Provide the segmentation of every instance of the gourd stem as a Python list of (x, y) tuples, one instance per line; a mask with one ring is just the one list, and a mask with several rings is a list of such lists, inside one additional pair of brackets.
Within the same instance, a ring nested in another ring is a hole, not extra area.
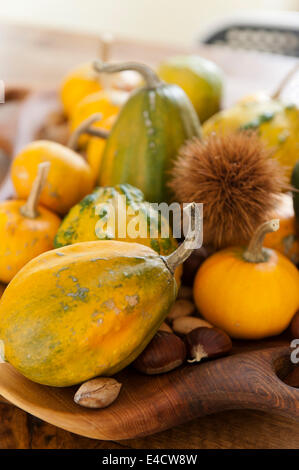
[(44, 162), (39, 164), (38, 169), (38, 173), (36, 178), (33, 183), (31, 191), (27, 200), (26, 204), (20, 208), (21, 214), (25, 217), (33, 219), (39, 216), (38, 210), (37, 210), (41, 193), (45, 185), (48, 174), (50, 167), (50, 162)]
[(244, 253), (243, 256), (246, 261), (254, 263), (265, 262), (267, 259), (265, 252), (263, 250), (263, 242), (266, 235), (268, 233), (276, 231), (279, 229), (279, 219), (273, 219), (266, 222), (259, 226), (253, 235), (247, 249)]
[(298, 72), (299, 68), (299, 61), (287, 74), (279, 85), (276, 90), (272, 95), (272, 99), (278, 99), (288, 83), (295, 74), (296, 73)]
[(177, 266), (181, 264), (190, 256), (193, 251), (198, 246), (195, 246), (199, 231), (199, 227), (195, 226), (196, 218), (196, 204), (194, 202), (185, 207), (184, 211), (189, 212), (189, 208), (191, 214), (190, 216), (188, 232), (183, 243), (172, 253), (166, 257), (162, 257), (167, 266), (171, 272), (174, 272)]
[(95, 113), (83, 121), (71, 135), (67, 144), (67, 146), (73, 150), (77, 150), (79, 137), (83, 134), (86, 134), (97, 137), (105, 139), (109, 138), (109, 132), (103, 129), (95, 127), (91, 127), (91, 124), (102, 119), (102, 113)]
[(155, 88), (159, 86), (163, 83), (155, 72), (148, 66), (144, 64), (133, 62), (128, 62), (112, 64), (108, 63), (103, 63), (100, 61), (96, 60), (93, 65), (95, 70), (100, 73), (117, 73), (123, 71), (129, 70), (133, 70), (141, 74), (148, 88)]

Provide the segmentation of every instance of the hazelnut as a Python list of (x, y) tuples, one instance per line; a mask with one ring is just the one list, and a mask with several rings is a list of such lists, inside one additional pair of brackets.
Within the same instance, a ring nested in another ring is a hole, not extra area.
[(173, 332), (171, 328), (167, 323), (163, 322), (159, 328), (159, 331), (164, 331), (170, 333), (172, 333)]
[(299, 339), (299, 311), (297, 311), (293, 318), (291, 322), (291, 333), (293, 338)]
[(186, 344), (188, 353), (188, 357), (191, 359), (187, 362), (199, 362), (205, 358), (210, 358), (219, 357), (227, 354), (232, 348), (232, 344), (231, 340), (227, 334), (221, 330), (217, 328), (211, 328), (201, 327), (193, 330), (186, 335)]
[(112, 378), (99, 377), (88, 381), (82, 384), (76, 393), (74, 397), (74, 401), (78, 404), (85, 407), (92, 408), (104, 408), (108, 406), (114, 402), (118, 396), (122, 385), (114, 379)]
[(152, 340), (145, 349), (135, 361), (133, 365), (138, 371), (149, 375), (164, 373), (172, 370), (180, 366), (186, 360), (186, 348), (184, 342), (179, 337), (174, 334), (163, 331), (158, 331)]
[(173, 331), (181, 335), (185, 335), (197, 328), (202, 327), (212, 328), (213, 326), (208, 322), (200, 318), (192, 316), (183, 316), (185, 317), (180, 317), (175, 319), (172, 324)]
[(191, 301), (184, 299), (178, 299), (173, 305), (169, 312), (167, 316), (167, 319), (172, 321), (173, 320), (179, 317), (191, 315), (195, 310), (195, 306)]

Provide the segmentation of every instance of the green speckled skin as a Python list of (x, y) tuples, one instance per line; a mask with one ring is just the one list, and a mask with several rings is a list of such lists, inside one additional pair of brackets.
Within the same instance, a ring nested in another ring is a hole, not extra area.
[[(120, 237), (116, 225), (115, 238), (116, 239), (133, 243), (137, 242), (150, 247), (160, 254), (165, 256), (173, 252), (177, 247), (177, 242), (172, 236), (170, 229), (168, 228), (170, 232), (168, 237), (161, 237), (169, 222), (157, 211), (153, 211), (148, 202), (144, 201), (143, 193), (139, 190), (127, 184), (111, 187), (97, 188), (93, 193), (85, 197), (80, 203), (73, 207), (62, 223), (55, 238), (55, 248), (79, 242), (88, 241), (95, 241), (99, 239), (98, 235), (105, 239), (114, 238), (107, 232), (102, 232), (97, 235), (95, 229), (101, 217), (96, 211), (97, 206), (102, 203), (105, 208), (105, 204), (113, 206), (115, 210), (116, 220), (118, 220), (118, 197), (121, 196), (125, 197), (125, 207), (123, 207), (123, 212), (130, 209), (131, 214), (126, 215), (126, 229), (135, 216), (135, 211), (139, 211), (143, 221), (147, 224), (147, 237), (130, 238), (128, 235), (124, 238)], [(158, 237), (151, 236), (149, 230), (151, 223), (158, 228)]]
[(112, 129), (103, 154), (101, 168), (98, 181), (101, 186), (112, 186), (123, 183), (128, 183), (143, 191), (145, 199), (150, 202), (167, 202), (170, 196), (167, 186), (170, 169), (179, 149), (187, 139), (201, 135), (200, 124), (196, 113), (189, 99), (183, 90), (175, 85), (162, 84), (154, 89), (142, 88), (134, 92), (121, 110), (117, 120)]

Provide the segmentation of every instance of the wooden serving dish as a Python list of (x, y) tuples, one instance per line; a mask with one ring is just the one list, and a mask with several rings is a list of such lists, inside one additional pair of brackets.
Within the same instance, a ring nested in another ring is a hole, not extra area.
[[(283, 415), (299, 421), (299, 389), (288, 386), (283, 380), (293, 367), (290, 361), (290, 338), (286, 335), (258, 342), (235, 342), (232, 354), (228, 357), (195, 365), (186, 365), (172, 372), (156, 376), (145, 376), (129, 368), (117, 375), (117, 379), (123, 384), (119, 399), (107, 409), (99, 410), (85, 409), (74, 403), (73, 396), (77, 387), (61, 388), (42, 386), (32, 382), (20, 374), (11, 366), (5, 363), (0, 363), (0, 394), (11, 403), (36, 416), (52, 424), (67, 430), (87, 437), (104, 440), (131, 439), (155, 433), (195, 418), (224, 410), (241, 409), (262, 410)], [(47, 95), (33, 96), (25, 103), (21, 115), (18, 136), (15, 147), (16, 151), (32, 139), (45, 116), (45, 112), (55, 108), (55, 92)], [(9, 196), (13, 190), (8, 175), (5, 184), (0, 187), (0, 199)]]

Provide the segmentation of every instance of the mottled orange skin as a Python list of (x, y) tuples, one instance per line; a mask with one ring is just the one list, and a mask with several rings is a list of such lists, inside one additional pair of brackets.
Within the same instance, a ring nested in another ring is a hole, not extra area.
[(274, 335), (278, 335), (286, 329), (299, 306), (299, 274), (296, 268), (285, 256), (273, 250), (268, 250), (268, 261), (260, 263), (254, 263), (246, 262), (243, 258), (244, 248), (233, 247), (217, 252), (206, 260), (199, 269), (195, 278), (194, 287), (194, 299), (197, 307), (204, 318), (214, 325), (224, 330), (233, 338), (252, 339), (259, 339)]
[(64, 111), (67, 116), (71, 115), (76, 105), (87, 96), (93, 93), (100, 91), (102, 87), (99, 79), (99, 75), (93, 70), (92, 62), (87, 62), (89, 63), (82, 64), (71, 70), (63, 80), (61, 84), (60, 93), (60, 97)]
[(18, 271), (29, 261), (44, 252), (52, 249), (55, 235), (61, 222), (60, 217), (41, 206), (38, 207), (39, 216), (33, 219), (24, 217), (20, 211), (21, 207), (25, 204), (25, 200), (8, 200), (0, 203), (0, 232), (1, 236), (0, 251), (0, 282), (9, 283)]
[(0, 338), (3, 342), (5, 359), (28, 378), (39, 383), (54, 386), (67, 386), (76, 384), (96, 376), (108, 376), (113, 375), (133, 361), (147, 345), (165, 318), (175, 299), (177, 292), (177, 287), (173, 276), (159, 255), (151, 249), (142, 245), (115, 241), (99, 241), (74, 244), (44, 253), (27, 264), (15, 277), (7, 288), (0, 302)]
[(44, 140), (40, 140), (27, 145), (14, 159), (11, 170), (11, 176), (18, 198), (27, 199), (29, 195), (34, 181), (37, 175), (38, 165), (43, 162), (50, 162), (50, 168), (45, 186), (41, 193), (40, 199), (40, 203), (53, 211), (63, 215), (68, 212), (71, 207), (92, 191), (94, 184), (94, 178), (90, 167), (86, 161), (78, 154), (70, 149), (60, 144)]

